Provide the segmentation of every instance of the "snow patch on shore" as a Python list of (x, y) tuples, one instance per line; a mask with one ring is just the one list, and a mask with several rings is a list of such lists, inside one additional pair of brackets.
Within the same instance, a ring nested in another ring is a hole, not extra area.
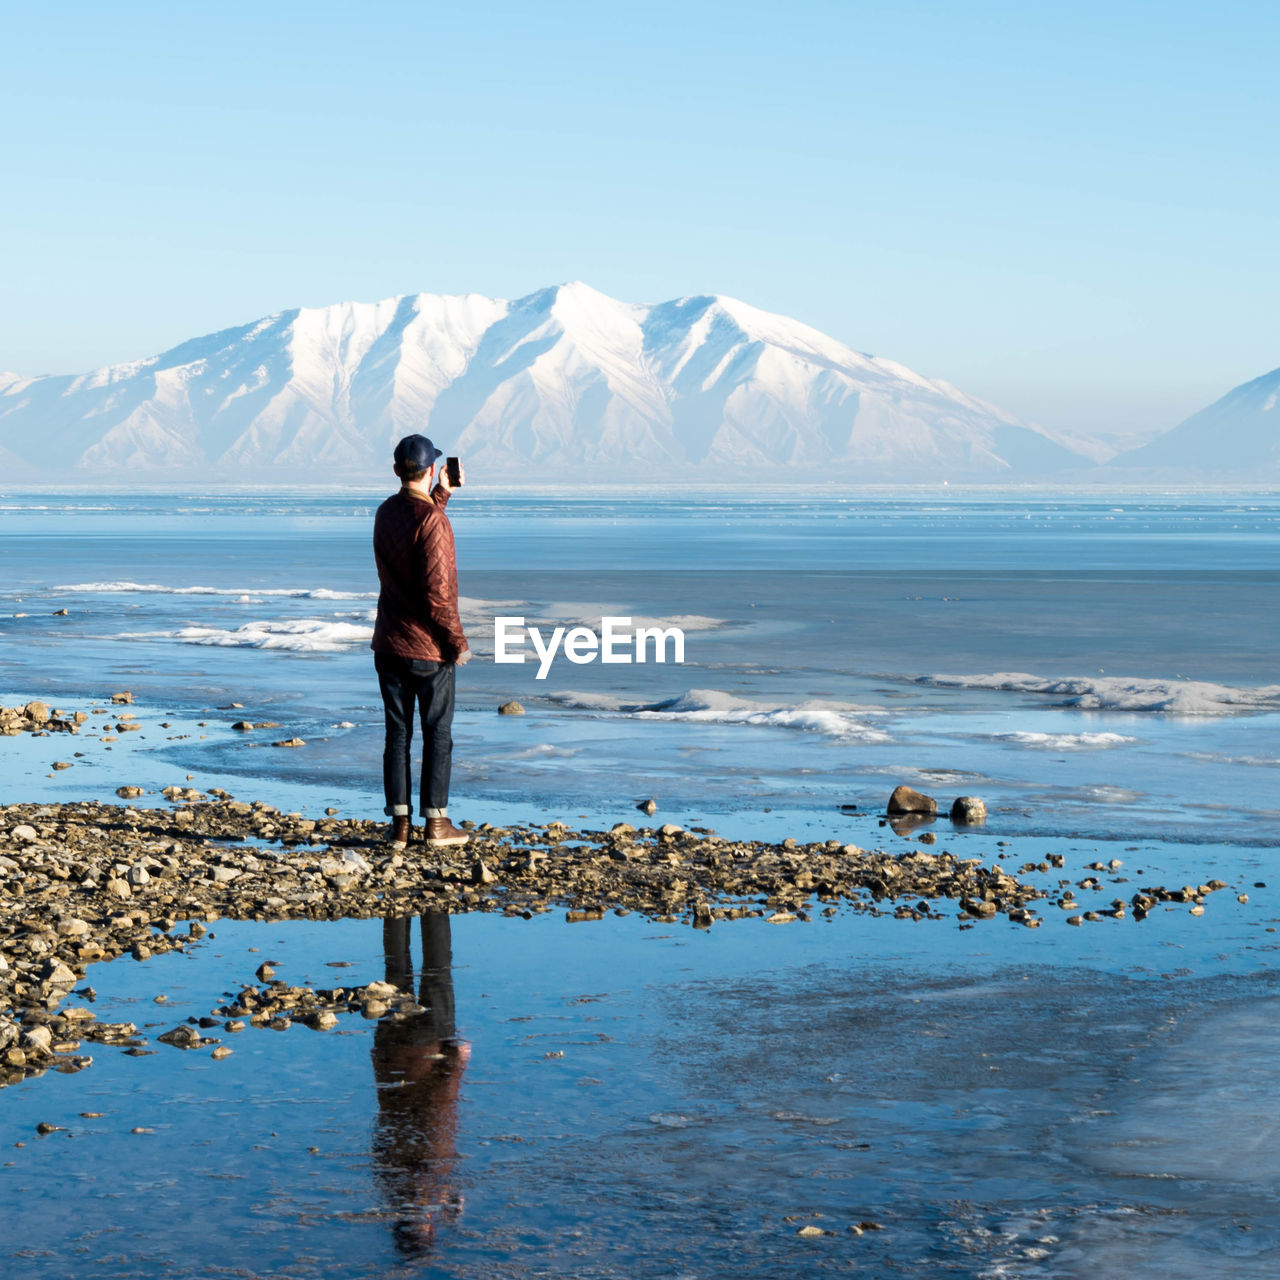
[(112, 594), (153, 594), (231, 597), (277, 597), (322, 600), (352, 600), (377, 599), (378, 592), (359, 592), (339, 591), (326, 588), (287, 588), (187, 586), (174, 586), (159, 584), (143, 584), (125, 580), (56, 585), (49, 590), (59, 593)]
[(1062, 734), (1022, 731), (991, 735), (994, 740), (1012, 743), (1033, 749), (1070, 751), (1096, 749), (1108, 749), (1136, 742), (1138, 739), (1112, 732)]
[(779, 727), (810, 731), (846, 740), (868, 743), (883, 743), (891, 740), (889, 733), (866, 723), (860, 717), (877, 712), (873, 709), (846, 703), (821, 700), (807, 700), (792, 704), (767, 702), (743, 698), (718, 690), (694, 689), (669, 699), (651, 703), (628, 703), (605, 694), (567, 692), (550, 695), (550, 701), (571, 709), (626, 716), (637, 719)]
[(1082, 677), (1044, 678), (1021, 672), (966, 675), (933, 675), (916, 678), (915, 683), (941, 688), (986, 689), (1059, 697), (1061, 706), (1083, 709), (1160, 713), (1183, 716), (1218, 716), (1280, 710), (1280, 684), (1247, 688), (1201, 681), (1132, 677)]
[(314, 619), (254, 621), (232, 629), (203, 626), (188, 626), (176, 630), (123, 634), (116, 639), (169, 639), (183, 643), (214, 647), (263, 649), (316, 653), (334, 653), (344, 651), (358, 645), (368, 645), (372, 637), (372, 628), (359, 626), (351, 623)]
[(565, 759), (572, 758), (580, 754), (581, 748), (567, 748), (548, 743), (541, 743), (511, 752), (485, 757), (490, 761), (525, 761), (543, 759)]

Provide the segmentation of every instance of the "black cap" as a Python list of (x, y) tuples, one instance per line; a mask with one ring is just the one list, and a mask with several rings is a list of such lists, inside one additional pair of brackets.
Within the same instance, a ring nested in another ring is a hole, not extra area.
[(407, 465), (424, 471), (432, 467), (437, 459), (442, 456), (442, 451), (436, 448), (428, 438), (420, 434), (414, 434), (401, 438), (394, 451), (394, 462), (399, 465)]

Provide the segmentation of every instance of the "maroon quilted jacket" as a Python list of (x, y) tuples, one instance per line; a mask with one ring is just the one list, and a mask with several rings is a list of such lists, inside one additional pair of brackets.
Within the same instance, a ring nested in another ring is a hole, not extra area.
[(439, 485), (427, 499), (404, 488), (381, 504), (375, 516), (373, 545), (381, 587), (371, 649), (407, 658), (452, 663), (469, 647), (458, 614), (455, 546), (451, 524), (444, 510), (450, 494)]

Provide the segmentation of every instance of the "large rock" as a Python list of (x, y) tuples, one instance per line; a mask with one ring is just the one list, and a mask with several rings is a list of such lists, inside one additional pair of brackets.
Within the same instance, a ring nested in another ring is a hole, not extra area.
[(511, 700), (498, 706), (498, 713), (501, 715), (525, 715), (525, 710), (520, 702), (515, 700)]
[(28, 720), (35, 724), (40, 725), (46, 724), (50, 718), (50, 711), (46, 704), (41, 701), (33, 700), (23, 707), (23, 713)]
[(987, 809), (983, 800), (973, 796), (960, 796), (954, 802), (950, 811), (950, 818), (955, 823), (963, 825), (976, 825), (984, 823), (987, 817)]
[(887, 810), (888, 814), (937, 814), (937, 801), (903, 784), (894, 789), (888, 801)]

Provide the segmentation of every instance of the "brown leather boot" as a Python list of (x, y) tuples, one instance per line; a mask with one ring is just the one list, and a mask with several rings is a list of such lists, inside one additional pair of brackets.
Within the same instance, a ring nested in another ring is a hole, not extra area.
[(427, 818), (425, 837), (426, 844), (435, 846), (456, 845), (465, 844), (469, 838), (468, 833), (452, 825), (450, 819), (446, 817)]
[(402, 850), (406, 849), (410, 839), (412, 830), (411, 819), (408, 815), (400, 815), (393, 818), (388, 838), (388, 842), (391, 848), (397, 850)]

